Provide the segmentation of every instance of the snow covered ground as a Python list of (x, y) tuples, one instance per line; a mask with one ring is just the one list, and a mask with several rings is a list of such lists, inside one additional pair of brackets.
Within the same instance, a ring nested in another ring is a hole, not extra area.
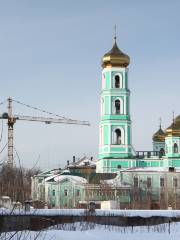
[(51, 229), (46, 230), (48, 231), (38, 232), (19, 232), (13, 236), (14, 233), (9, 233), (5, 235), (0, 235), (0, 239), (7, 240), (11, 239), (14, 240), (35, 240), (33, 239), (42, 240), (99, 240), (117, 240), (121, 239), (126, 240), (166, 240), (180, 240), (180, 223), (172, 223), (169, 228), (169, 224), (163, 224), (155, 226), (148, 227), (134, 227), (133, 229), (130, 227), (126, 228), (120, 227), (107, 226), (99, 225), (93, 225), (88, 227), (85, 225), (77, 225), (73, 226), (71, 225), (61, 226), (61, 229), (65, 230)]
[[(101, 210), (97, 209), (95, 215), (104, 216), (129, 216), (134, 217), (132, 216), (148, 217), (155, 216), (174, 217), (180, 217), (180, 210)], [(4, 215), (8, 214), (13, 215), (32, 215), (51, 216), (63, 216), (61, 215), (76, 216), (83, 215), (85, 211), (84, 209), (33, 209), (32, 208), (30, 212), (26, 212), (23, 210), (13, 210), (4, 209), (0, 208), (0, 215)]]

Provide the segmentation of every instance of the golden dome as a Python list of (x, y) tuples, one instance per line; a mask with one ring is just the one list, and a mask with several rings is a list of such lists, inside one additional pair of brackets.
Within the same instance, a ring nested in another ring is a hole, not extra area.
[(178, 122), (180, 125), (180, 115), (178, 115), (175, 119), (176, 124)]
[(176, 117), (173, 122), (166, 130), (166, 135), (169, 136), (175, 136), (180, 137), (180, 115)]
[(115, 37), (115, 41), (112, 49), (107, 53), (103, 56), (102, 61), (102, 66), (103, 68), (108, 67), (127, 67), (129, 65), (130, 61), (130, 60), (129, 56), (123, 53), (118, 47), (116, 43), (116, 39)]
[(165, 132), (161, 129), (161, 125), (159, 129), (155, 134), (154, 134), (152, 138), (154, 142), (165, 142)]

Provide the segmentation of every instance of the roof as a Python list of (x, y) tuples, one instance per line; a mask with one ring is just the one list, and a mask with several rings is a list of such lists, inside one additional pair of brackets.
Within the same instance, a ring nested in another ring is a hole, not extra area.
[(59, 174), (55, 174), (57, 175), (52, 175), (46, 178), (45, 177), (45, 182), (47, 182), (54, 179), (56, 176), (59, 176)]
[[(46, 178), (45, 181), (48, 182), (53, 182), (57, 181), (58, 177), (60, 179), (64, 179), (68, 177), (79, 177), (85, 179), (86, 179), (86, 181), (90, 184), (99, 184), (101, 180), (106, 180), (111, 179), (116, 177), (118, 175), (115, 173), (94, 173), (96, 172), (92, 173), (65, 173), (67, 172), (56, 175), (51, 176)], [(74, 179), (78, 180), (75, 178), (71, 178), (72, 181)], [(56, 181), (55, 179), (56, 177)]]
[(73, 162), (71, 162), (67, 167), (73, 168), (71, 167), (89, 167), (87, 166), (91, 167), (95, 167), (96, 166), (96, 162), (90, 159), (85, 156), (81, 158), (77, 161)]
[(153, 139), (154, 142), (165, 142), (165, 133), (162, 129), (160, 125), (160, 127), (159, 130), (154, 134), (152, 139)]
[(57, 174), (58, 174), (62, 171), (59, 167), (58, 169), (54, 169), (42, 172), (34, 176), (37, 177), (42, 177), (51, 176)]
[(100, 182), (103, 183), (104, 183), (111, 186), (112, 187), (118, 187), (127, 188), (131, 188), (131, 185), (127, 183), (123, 182), (120, 181), (119, 176), (115, 177), (117, 178), (106, 180)]
[(178, 115), (174, 120), (172, 124), (166, 129), (166, 132), (167, 136), (175, 136), (180, 137), (180, 115)]
[[(145, 167), (143, 168), (131, 168), (124, 170), (119, 171), (122, 172), (171, 172), (171, 173), (173, 172), (168, 170), (170, 169), (166, 167)], [(178, 173), (176, 172), (180, 173), (180, 168), (175, 168), (175, 169), (174, 173)]]
[(127, 67), (129, 65), (130, 61), (130, 60), (129, 56), (122, 52), (118, 47), (116, 41), (116, 39), (115, 38), (114, 44), (111, 50), (104, 55), (102, 61), (102, 66), (105, 67), (109, 67), (107, 66), (114, 67)]
[(61, 175), (57, 176), (54, 178), (55, 182), (60, 182), (66, 180), (66, 179), (72, 181), (76, 183), (84, 184), (88, 183), (86, 179), (78, 176), (68, 175)]

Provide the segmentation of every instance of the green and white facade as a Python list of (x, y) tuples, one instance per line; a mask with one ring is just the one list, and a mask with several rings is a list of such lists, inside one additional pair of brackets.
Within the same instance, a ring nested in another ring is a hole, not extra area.
[(177, 117), (169, 128), (165, 132), (160, 128), (153, 136), (153, 151), (149, 151), (145, 156), (143, 152), (143, 157), (137, 156), (137, 152), (134, 151), (132, 144), (132, 130), (130, 112), (130, 94), (128, 74), (128, 66), (130, 61), (129, 57), (120, 50), (117, 45), (116, 39), (114, 45), (110, 52), (106, 53), (103, 57), (102, 62), (102, 89), (100, 98), (101, 114), (101, 118), (99, 126), (99, 154), (96, 166), (96, 172), (101, 173), (106, 173), (117, 172), (118, 169), (139, 167), (180, 167), (180, 116)]
[[(131, 125), (130, 108), (130, 93), (128, 79), (128, 67), (122, 66), (119, 63), (117, 67), (115, 64), (111, 64), (103, 66), (102, 77), (102, 89), (100, 102), (101, 106), (101, 119), (99, 127), (100, 138), (99, 147), (99, 160), (97, 164), (97, 172), (108, 172), (117, 171), (117, 168), (127, 168), (133, 166), (132, 158), (133, 154), (132, 141)], [(116, 51), (116, 55), (119, 54), (119, 57), (124, 58), (119, 49), (113, 49)], [(116, 42), (114, 47), (117, 47)]]
[(115, 200), (123, 208), (167, 208), (170, 204), (175, 209), (180, 209), (180, 115), (175, 118), (169, 128), (163, 131), (160, 124), (159, 130), (153, 135), (152, 144), (153, 151), (134, 151), (132, 144), (132, 131), (130, 111), (130, 94), (128, 72), (128, 68), (130, 61), (129, 57), (118, 48), (115, 37), (114, 45), (110, 52), (103, 56), (102, 67), (102, 89), (100, 99), (101, 113), (99, 127), (99, 154), (97, 162), (90, 159), (83, 158), (77, 161), (73, 158), (73, 163), (69, 164), (68, 160), (65, 170), (57, 169), (36, 175), (32, 179), (32, 199), (35, 201), (40, 201), (47, 204), (51, 208), (73, 208), (82, 207), (83, 203), (93, 201), (98, 202), (110, 200)]

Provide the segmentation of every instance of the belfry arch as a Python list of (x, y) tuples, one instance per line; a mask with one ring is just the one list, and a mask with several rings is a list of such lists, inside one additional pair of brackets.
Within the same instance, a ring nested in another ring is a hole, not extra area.
[(178, 153), (178, 147), (177, 143), (174, 143), (173, 148), (173, 153)]

